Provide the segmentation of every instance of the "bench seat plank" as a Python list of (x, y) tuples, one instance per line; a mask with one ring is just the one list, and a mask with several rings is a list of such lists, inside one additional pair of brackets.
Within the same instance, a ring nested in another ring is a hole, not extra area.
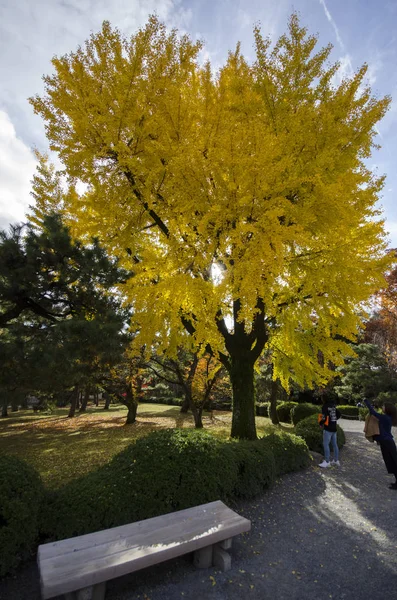
[(39, 546), (38, 559), (41, 576), (42, 597), (45, 599), (103, 582), (231, 538), (250, 529), (250, 521), (237, 514), (220, 501), (214, 502), (130, 524), (73, 538)]

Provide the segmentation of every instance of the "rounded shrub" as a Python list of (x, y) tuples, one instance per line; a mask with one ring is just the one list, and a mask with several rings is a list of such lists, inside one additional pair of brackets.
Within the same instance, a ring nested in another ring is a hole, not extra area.
[(287, 423), (291, 423), (291, 411), (294, 407), (298, 405), (298, 403), (296, 402), (290, 401), (286, 401), (279, 404), (276, 409), (277, 414), (279, 421)]
[(107, 465), (69, 484), (48, 496), (45, 517), (42, 522), (42, 532), (49, 539), (61, 539), (132, 522), (220, 499), (227, 502), (235, 497), (249, 498), (260, 494), (272, 484), (276, 476), (306, 466), (309, 461), (307, 445), (300, 437), (286, 433), (279, 433), (254, 441), (229, 441), (220, 439), (207, 432), (188, 429), (159, 430), (139, 439), (119, 454)]
[(302, 438), (296, 435), (280, 431), (269, 434), (260, 439), (260, 443), (270, 449), (274, 457), (275, 463), (275, 473), (277, 477), (287, 473), (295, 471), (308, 467), (311, 462), (311, 460), (307, 444)]
[(354, 417), (358, 418), (359, 414), (359, 407), (350, 405), (338, 405), (337, 407), (340, 412), (342, 416)]
[(233, 495), (237, 497), (246, 498), (251, 498), (257, 496), (273, 484), (276, 476), (275, 458), (271, 448), (268, 447), (259, 440), (251, 441), (241, 440), (228, 443), (234, 453), (235, 461), (238, 471), (238, 475)]
[(364, 407), (360, 407), (359, 410), (359, 419), (364, 421), (369, 413), (369, 412), (368, 408)]
[(4, 455), (0, 459), (0, 576), (3, 576), (18, 565), (18, 563), (32, 551), (38, 535), (39, 525), (39, 514), (43, 493), (43, 487), (39, 474), (29, 465), (16, 457)]
[(67, 485), (49, 498), (47, 516), (43, 525), (43, 534), (56, 540), (160, 515), (221, 498), (226, 500), (232, 497), (237, 484), (238, 469), (231, 443), (220, 440), (207, 432), (188, 429), (159, 430), (139, 439), (119, 454), (105, 467)]
[[(295, 434), (303, 438), (310, 450), (320, 453), (323, 453), (323, 429), (318, 425), (317, 415), (311, 415), (298, 423), (295, 428)], [(345, 435), (343, 429), (337, 424), (337, 439), (339, 448), (342, 448), (345, 443)]]
[(257, 402), (256, 405), (256, 416), (260, 416), (267, 417), (269, 416), (269, 403), (267, 402)]
[(309, 403), (298, 404), (292, 408), (291, 412), (291, 416), (293, 424), (295, 425), (304, 419), (311, 415), (318, 414), (322, 411), (319, 407)]

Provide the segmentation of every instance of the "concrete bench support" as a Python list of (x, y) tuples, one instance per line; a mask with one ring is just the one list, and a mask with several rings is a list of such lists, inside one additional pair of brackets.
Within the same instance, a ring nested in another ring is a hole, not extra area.
[(188, 553), (194, 552), (194, 564), (199, 568), (207, 568), (213, 565), (225, 571), (231, 568), (231, 557), (227, 551), (231, 548), (232, 537), (250, 530), (251, 522), (230, 509), (220, 500), (181, 511), (98, 532), (39, 546), (38, 555), (42, 595), (44, 600), (63, 594), (66, 600), (104, 600), (106, 581)]
[(104, 600), (106, 591), (106, 582), (98, 584), (84, 588), (74, 592), (69, 592), (64, 595), (64, 600)]

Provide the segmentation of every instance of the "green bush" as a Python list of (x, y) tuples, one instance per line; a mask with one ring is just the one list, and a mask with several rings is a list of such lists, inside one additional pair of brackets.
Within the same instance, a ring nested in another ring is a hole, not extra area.
[(269, 403), (267, 402), (260, 402), (256, 403), (256, 415), (259, 416), (268, 417), (269, 415)]
[(249, 498), (258, 495), (272, 484), (275, 477), (283, 473), (307, 466), (309, 459), (307, 447), (302, 439), (287, 433), (276, 433), (256, 441), (227, 441), (219, 439), (206, 432), (186, 429), (174, 429), (154, 432), (132, 444), (101, 469), (69, 484), (48, 496), (42, 524), (42, 533), (50, 539), (61, 539), (132, 522), (219, 499), (226, 501), (239, 497)]
[(0, 461), (0, 577), (4, 575), (17, 566), (20, 561), (31, 552), (38, 536), (39, 526), (39, 512), (43, 495), (43, 488), (41, 480), (37, 472), (29, 465), (23, 461), (12, 456), (1, 456)]
[(290, 401), (286, 401), (279, 404), (276, 409), (278, 418), (281, 422), (290, 423), (291, 423), (291, 410), (299, 404), (296, 402)]
[(235, 461), (238, 471), (238, 476), (234, 490), (234, 496), (244, 498), (251, 498), (257, 496), (273, 484), (276, 474), (275, 459), (271, 448), (262, 443), (261, 440), (251, 441), (244, 441), (242, 440), (229, 443), (235, 455)]
[(369, 413), (369, 412), (368, 408), (364, 407), (360, 407), (359, 410), (359, 419), (364, 421)]
[(275, 432), (265, 436), (260, 440), (262, 444), (267, 446), (272, 451), (275, 462), (275, 470), (276, 478), (284, 474), (305, 468), (310, 465), (311, 459), (306, 442), (300, 437), (296, 435), (279, 431), (281, 432)]
[(292, 408), (291, 412), (291, 416), (293, 424), (295, 425), (304, 419), (311, 415), (318, 414), (322, 411), (319, 407), (309, 403), (302, 403)]
[[(323, 453), (323, 429), (318, 425), (317, 415), (311, 415), (298, 423), (295, 428), (295, 434), (302, 437), (305, 441), (310, 450), (320, 453)], [(342, 448), (345, 443), (345, 435), (343, 429), (337, 424), (337, 439), (339, 448)]]
[(231, 497), (237, 484), (238, 466), (230, 443), (222, 441), (203, 431), (174, 429), (158, 431), (138, 440), (119, 454), (107, 465), (99, 470), (69, 484), (49, 498), (47, 516), (43, 524), (43, 533), (51, 538), (60, 539), (151, 517), (221, 498), (226, 500)]
[(338, 405), (337, 407), (343, 417), (345, 415), (349, 417), (357, 417), (358, 419), (359, 413), (359, 407), (351, 405)]

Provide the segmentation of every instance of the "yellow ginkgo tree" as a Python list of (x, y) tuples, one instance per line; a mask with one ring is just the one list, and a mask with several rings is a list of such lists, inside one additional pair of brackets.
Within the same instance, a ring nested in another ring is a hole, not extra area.
[(365, 163), (375, 145), (376, 125), (388, 108), (389, 98), (375, 99), (365, 82), (366, 66), (338, 83), (338, 64), (328, 63), (331, 46), (316, 50), (317, 37), (309, 34), (293, 13), (286, 32), (274, 46), (255, 28), (256, 60), (250, 65), (237, 47), (217, 74), (199, 60), (201, 44), (166, 28), (155, 16), (129, 40), (105, 21), (102, 30), (71, 54), (53, 60), (54, 74), (44, 78), (45, 94), (31, 99), (35, 112), (43, 117), (51, 150), (56, 151), (69, 177), (87, 185), (85, 194), (69, 193), (66, 211), (77, 236), (94, 235), (135, 272), (124, 291), (133, 303), (137, 348), (155, 341), (172, 355), (181, 343), (216, 354), (229, 372), (233, 390), (232, 437), (256, 438), (253, 379), (255, 363), (265, 349), (272, 354), (274, 376), (287, 387), (291, 378), (302, 385), (326, 382), (331, 375), (329, 363), (340, 364), (348, 349), (346, 341), (355, 337), (360, 321), (360, 306), (382, 283), (386, 265), (384, 229), (376, 205), (384, 181), (369, 170)]

